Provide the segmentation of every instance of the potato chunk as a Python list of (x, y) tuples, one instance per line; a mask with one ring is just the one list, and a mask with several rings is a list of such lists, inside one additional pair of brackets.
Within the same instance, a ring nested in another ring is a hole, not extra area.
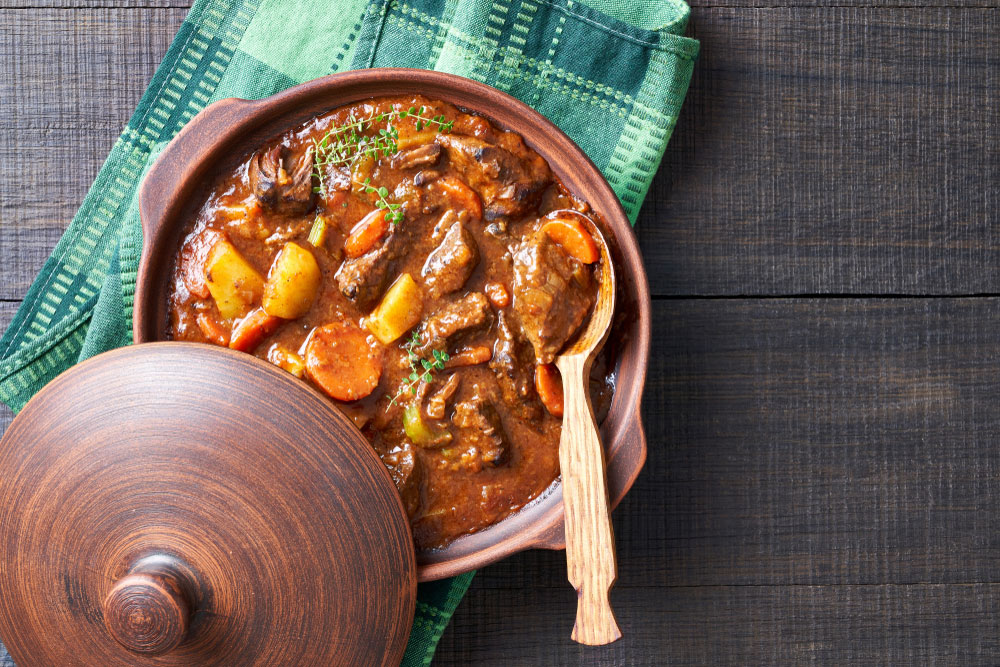
[(214, 244), (206, 259), (205, 266), (205, 282), (218, 308), (220, 315), (225, 319), (231, 319), (245, 315), (262, 296), (264, 289), (264, 279), (230, 242), (225, 239), (221, 239)]
[(270, 315), (286, 319), (294, 319), (302, 316), (309, 310), (319, 290), (322, 276), (321, 271), (315, 258), (310, 251), (293, 242), (288, 242), (277, 255), (269, 272), (263, 295), (263, 308)]
[(405, 273), (392, 284), (377, 307), (366, 320), (366, 326), (382, 344), (388, 345), (400, 337), (420, 321), (423, 308), (421, 290), (409, 273)]

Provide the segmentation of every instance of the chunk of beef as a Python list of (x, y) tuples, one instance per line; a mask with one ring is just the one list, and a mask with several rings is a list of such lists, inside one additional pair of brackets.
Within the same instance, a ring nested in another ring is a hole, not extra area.
[(422, 186), (435, 180), (441, 177), (441, 172), (435, 169), (426, 169), (420, 171), (415, 175), (413, 180), (415, 185)]
[(423, 469), (414, 447), (411, 443), (404, 441), (388, 452), (381, 455), (382, 462), (387, 467), (403, 501), (404, 506), (409, 517), (416, 517), (421, 508), (421, 496), (420, 489), (423, 476)]
[(532, 345), (537, 363), (550, 363), (583, 322), (594, 301), (594, 292), (590, 275), (585, 265), (571, 257), (549, 238), (546, 233), (538, 231), (522, 243), (514, 254), (513, 309), (519, 319), (522, 330)]
[(441, 151), (441, 145), (434, 143), (430, 143), (396, 153), (391, 159), (390, 164), (393, 169), (407, 169), (433, 165), (438, 161)]
[(391, 225), (388, 234), (374, 249), (359, 257), (345, 260), (334, 276), (342, 294), (352, 302), (362, 307), (370, 306), (381, 296), (396, 265), (398, 259), (406, 252), (406, 235), (399, 225)]
[(463, 297), (444, 305), (425, 320), (421, 330), (422, 345), (416, 350), (419, 355), (425, 357), (433, 350), (445, 350), (450, 339), (464, 332), (476, 329), (488, 322), (492, 313), (487, 298), (480, 292), (471, 292)]
[(278, 213), (289, 215), (296, 215), (304, 213), (312, 207), (313, 199), (312, 177), (313, 163), (313, 151), (311, 147), (298, 156), (292, 156), (286, 147), (279, 145), (268, 150), (259, 152), (252, 157), (248, 169), (249, 184), (256, 197), (264, 207)]
[(544, 160), (521, 143), (520, 148), (512, 142), (507, 141), (519, 154), (500, 146), (488, 143), (477, 138), (452, 134), (439, 134), (436, 139), (446, 150), (450, 161), (459, 171), (471, 187), (478, 192), (484, 203), (484, 217), (489, 220), (501, 217), (514, 217), (526, 213), (534, 204), (552, 178), (550, 170)]
[(533, 378), (534, 356), (532, 346), (521, 337), (520, 332), (505, 312), (501, 311), (498, 316), (497, 337), (490, 366), (494, 373), (503, 399), (513, 413), (526, 420), (535, 422), (541, 415), (541, 407), (538, 402)]
[(459, 387), (460, 381), (460, 375), (456, 373), (452, 373), (448, 378), (444, 385), (431, 395), (424, 406), (424, 412), (428, 417), (439, 420), (444, 419), (446, 409), (448, 403)]
[(463, 466), (473, 472), (480, 471), (485, 463), (495, 467), (506, 462), (509, 449), (509, 441), (500, 416), (492, 403), (487, 399), (480, 396), (478, 392), (469, 400), (456, 403), (452, 422), (460, 431), (457, 440), (467, 448), (460, 457)]
[(429, 254), (422, 270), (423, 281), (432, 297), (436, 297), (456, 291), (465, 284), (480, 259), (478, 247), (471, 233), (459, 222), (455, 222), (448, 231), (440, 245)]

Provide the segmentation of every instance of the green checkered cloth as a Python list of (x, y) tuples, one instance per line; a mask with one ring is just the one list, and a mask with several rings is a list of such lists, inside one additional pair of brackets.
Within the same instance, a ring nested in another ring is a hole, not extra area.
[[(690, 10), (682, 0), (341, 0), (197, 0), (70, 226), (35, 281), (0, 343), (0, 398), (16, 412), (46, 383), (76, 362), (103, 351), (130, 343), (132, 307), (141, 239), (136, 197), (137, 185), (159, 151), (201, 108), (225, 97), (260, 98), (316, 77), (349, 69), (398, 66), (440, 70), (479, 80), (516, 96), (555, 122), (586, 151), (610, 182), (633, 223), (664, 152), (689, 83), (699, 43), (683, 36)], [(415, 620), (403, 664), (429, 664), (438, 640), (472, 578), (472, 574), (420, 586)]]

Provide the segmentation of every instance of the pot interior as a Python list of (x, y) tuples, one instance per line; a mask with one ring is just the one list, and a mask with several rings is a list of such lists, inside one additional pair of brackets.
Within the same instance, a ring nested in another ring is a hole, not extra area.
[[(218, 175), (234, 168), (267, 140), (322, 113), (344, 105), (374, 97), (412, 93), (441, 100), (486, 117), (498, 125), (518, 132), (573, 193), (585, 199), (604, 219), (619, 286), (617, 312), (608, 345), (614, 345), (615, 389), (610, 409), (601, 429), (607, 455), (609, 496), (614, 507), (634, 482), (646, 457), (639, 409), (647, 365), (651, 315), (647, 281), (635, 237), (614, 193), (593, 164), (571, 140), (538, 113), (500, 91), (460, 77), (421, 70), (365, 70), (323, 77), (259, 101), (224, 100), (207, 108), (194, 118), (165, 150), (144, 181), (139, 198), (145, 239), (136, 292), (134, 338), (137, 343), (166, 340), (167, 302), (171, 270), (185, 223), (190, 220)], [(461, 537), (441, 549), (418, 552), (419, 579), (425, 581), (450, 576), (491, 563), (509, 554), (530, 547), (563, 548), (561, 490), (558, 478), (544, 493), (511, 516), (479, 532)]]

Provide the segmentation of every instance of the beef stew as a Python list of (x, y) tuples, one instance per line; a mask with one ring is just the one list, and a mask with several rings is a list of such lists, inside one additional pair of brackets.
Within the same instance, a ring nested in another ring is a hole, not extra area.
[[(218, 181), (185, 230), (174, 267), (168, 310), (167, 337), (227, 346), (256, 355), (313, 384), (355, 421), (387, 466), (409, 514), (417, 548), (433, 548), (497, 522), (541, 494), (557, 478), (562, 389), (552, 360), (584, 323), (596, 297), (596, 247), (582, 220), (600, 218), (564, 187), (520, 136), (445, 103), (409, 97), (372, 99), (321, 115), (273, 140)], [(614, 381), (607, 358), (595, 362), (590, 389), (598, 415), (607, 410)]]

